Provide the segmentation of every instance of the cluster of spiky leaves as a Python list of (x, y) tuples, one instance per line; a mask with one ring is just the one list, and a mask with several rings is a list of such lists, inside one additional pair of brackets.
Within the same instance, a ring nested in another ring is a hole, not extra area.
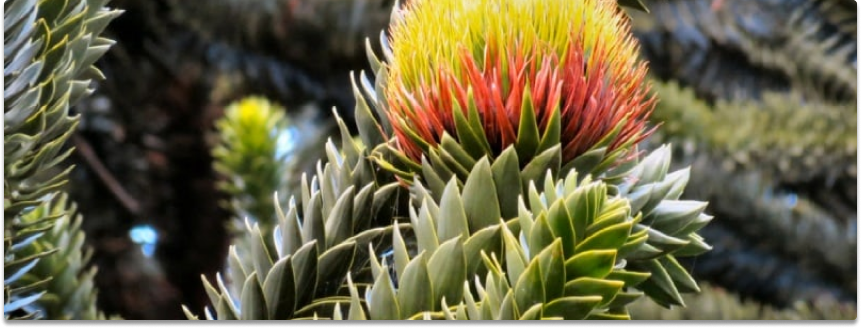
[[(710, 210), (722, 220), (702, 232), (716, 246), (714, 251), (696, 260), (697, 279), (706, 279), (745, 296), (784, 307), (792, 300), (812, 300), (826, 294), (842, 300), (855, 300), (857, 264), (844, 259), (857, 257), (857, 136), (856, 132), (857, 72), (856, 0), (725, 1), (717, 10), (710, 8), (711, 0), (651, 1), (652, 15), (634, 15), (634, 30), (642, 42), (645, 56), (657, 64), (651, 68), (660, 78), (676, 80), (687, 88), (655, 84), (653, 90), (663, 96), (653, 115), (668, 122), (652, 139), (659, 143), (671, 140), (683, 153), (676, 165), (694, 165), (689, 197), (710, 201)], [(731, 100), (748, 99), (760, 100), (736, 102)]]
[[(701, 254), (711, 248), (695, 233), (712, 219), (702, 212), (706, 203), (678, 200), (688, 179), (688, 169), (669, 173), (670, 149), (662, 148), (640, 162), (631, 143), (623, 163), (622, 152), (608, 151), (614, 139), (592, 140), (601, 146), (572, 158), (564, 157), (562, 141), (552, 138), (538, 157), (531, 150), (522, 156), (514, 143), (492, 154), (467, 154), (464, 140), (446, 139), (437, 157), (417, 163), (386, 142), (396, 136), (386, 92), (394, 77), (388, 75), (389, 65), (380, 62), (369, 49), (369, 58), (377, 80), (372, 84), (363, 73), (360, 77), (361, 89), (354, 84), (359, 140), (353, 140), (339, 117), (343, 148), (339, 151), (330, 143), (327, 149), (328, 162), (310, 182), (305, 177), (299, 201), (290, 201), (273, 234), (275, 251), (268, 249), (259, 227), (249, 227), (254, 244), (252, 265), (243, 267), (235, 251), (231, 249), (232, 266), (242, 268), (243, 287), (233, 294), (219, 277), (216, 287), (204, 282), (216, 312), (205, 309), (207, 319), (286, 319), (291, 318), (378, 319), (439, 318), (443, 319), (586, 318), (628, 319), (625, 305), (644, 295), (664, 306), (683, 305), (680, 293), (699, 290), (695, 282), (675, 258)], [(619, 133), (618, 117), (596, 115)], [(400, 195), (404, 190), (394, 177), (403, 183), (409, 177), (410, 197)], [(586, 2), (591, 10), (606, 9), (600, 2)], [(391, 159), (406, 159), (404, 167), (392, 166)], [(392, 52), (383, 36), (384, 51), (390, 61)], [(189, 309), (185, 309), (188, 318), (197, 318)], [(407, 215), (408, 224), (395, 221)], [(625, 100), (601, 99), (618, 104)]]
[(842, 304), (828, 299), (810, 303), (800, 302), (787, 309), (779, 309), (752, 301), (742, 301), (734, 294), (708, 284), (701, 284), (702, 293), (685, 295), (684, 298), (687, 305), (685, 308), (663, 309), (648, 302), (639, 301), (631, 304), (630, 309), (631, 315), (634, 320), (854, 320), (857, 316), (854, 304)]
[[(707, 256), (697, 263), (701, 277), (719, 280), (723, 286), (748, 293), (759, 291), (760, 295), (779, 295), (768, 301), (783, 302), (788, 299), (808, 299), (814, 293), (825, 289), (839, 297), (841, 289), (854, 294), (857, 265), (844, 259), (856, 257), (857, 235), (854, 227), (857, 221), (855, 210), (857, 157), (856, 111), (847, 104), (826, 104), (812, 101), (802, 102), (794, 95), (765, 94), (762, 102), (742, 101), (723, 101), (710, 105), (696, 97), (690, 88), (682, 88), (672, 83), (655, 83), (653, 90), (663, 96), (653, 116), (667, 123), (649, 141), (673, 142), (681, 153), (675, 165), (692, 165), (691, 188), (686, 192), (690, 197), (709, 201), (711, 211), (720, 216), (722, 228), (710, 233), (713, 242), (722, 245), (721, 255)], [(737, 238), (755, 240), (762, 251), (746, 250), (738, 244)], [(779, 270), (763, 263), (786, 263)]]
[[(393, 237), (393, 261), (371, 259), (374, 285), (367, 288), (360, 306), (358, 287), (350, 286), (353, 298), (348, 317), (378, 319), (420, 319), (426, 317), (444, 319), (533, 319), (545, 318), (582, 319), (628, 319), (625, 305), (644, 295), (664, 306), (684, 305), (679, 292), (699, 291), (696, 283), (674, 257), (699, 255), (709, 249), (695, 232), (710, 221), (711, 217), (702, 213), (706, 203), (677, 200), (687, 181), (687, 169), (667, 174), (670, 158), (668, 149), (662, 149), (649, 156), (623, 176), (643, 182), (629, 185), (608, 183), (613, 179), (592, 181), (591, 177), (579, 178), (575, 170), (558, 181), (547, 175), (540, 193), (534, 183), (530, 183), (529, 193), (518, 198), (518, 216), (507, 222), (501, 220), (496, 202), (485, 202), (479, 207), (465, 200), (476, 192), (474, 188), (492, 175), (490, 165), (485, 158), (471, 172), (462, 193), (455, 178), (449, 181), (438, 203), (419, 182), (413, 185), (413, 205), (410, 209), (410, 225), (417, 242), (416, 255), (410, 256), (406, 243), (397, 230)], [(387, 272), (394, 267), (394, 278)]]
[(48, 178), (37, 174), (54, 168), (58, 162), (69, 155), (70, 150), (62, 151), (62, 145), (76, 125), (76, 118), (68, 114), (69, 106), (93, 91), (89, 87), (90, 79), (102, 77), (100, 72), (91, 65), (108, 49), (113, 42), (97, 36), (119, 12), (106, 9), (103, 1), (40, 1), (23, 1), (5, 2), (5, 31), (11, 39), (4, 44), (4, 51), (8, 53), (4, 63), (5, 91), (4, 126), (5, 166), (5, 214), (10, 217), (20, 213), (26, 207), (39, 204), (39, 199), (60, 187), (66, 179), (69, 168)]
[[(249, 224), (246, 229), (250, 243), (249, 259), (240, 258), (235, 245), (230, 248), (229, 263), (237, 292), (232, 295), (230, 287), (218, 275), (216, 288), (204, 278), (204, 284), (214, 308), (205, 310), (205, 318), (232, 319), (286, 319), (312, 317), (318, 312), (317, 307), (328, 305), (322, 299), (338, 295), (348, 271), (365, 265), (360, 256), (366, 249), (366, 245), (390, 232), (391, 210), (402, 190), (386, 171), (378, 172), (369, 159), (367, 149), (352, 139), (342, 121), (338, 118), (343, 135), (341, 153), (331, 141), (326, 144), (327, 164), (319, 165), (316, 174), (310, 179), (303, 175), (300, 190), (288, 201), (286, 213), (279, 207), (275, 208), (279, 223), (269, 232), (263, 232), (259, 224)], [(189, 309), (184, 309), (189, 318), (196, 318)], [(264, 240), (265, 235), (273, 236), (271, 241)]]
[[(390, 42), (383, 42), (387, 83), (383, 89), (387, 108), (386, 113), (393, 129), (395, 154), (404, 165), (417, 168), (425, 156), (448, 160), (448, 169), (463, 175), (471, 169), (470, 163), (484, 156), (494, 158), (509, 146), (514, 145), (523, 166), (552, 147), (559, 145), (563, 162), (569, 162), (587, 152), (600, 152), (598, 157), (609, 165), (620, 159), (635, 156), (632, 146), (651, 133), (645, 129), (645, 121), (654, 103), (647, 95), (645, 63), (638, 63), (636, 43), (631, 36), (626, 18), (612, 1), (573, 1), (512, 2), (412, 1), (405, 8), (394, 10)], [(486, 15), (487, 7), (497, 10), (493, 15)]]
[(88, 267), (92, 253), (91, 249), (85, 245), (85, 235), (81, 228), (82, 216), (76, 213), (75, 203), (69, 203), (67, 194), (61, 192), (22, 217), (23, 222), (34, 223), (47, 218), (56, 218), (53, 227), (40, 238), (20, 251), (23, 254), (39, 254), (50, 251), (50, 254), (41, 258), (34, 266), (17, 281), (15, 285), (32, 285), (45, 282), (45, 293), (36, 303), (29, 305), (28, 312), (44, 311), (44, 317), (54, 320), (104, 320), (105, 316), (96, 307), (97, 297), (93, 279), (97, 271), (95, 267)]
[[(43, 217), (24, 220), (25, 216), (36, 208), (51, 201), (56, 191), (64, 185), (71, 168), (62, 169), (57, 165), (72, 152), (62, 148), (77, 124), (77, 117), (69, 115), (69, 107), (92, 91), (89, 86), (91, 79), (101, 77), (101, 73), (91, 65), (111, 46), (112, 41), (98, 37), (105, 27), (119, 12), (105, 8), (106, 0), (69, 1), (65, 0), (18, 0), (4, 2), (4, 122), (4, 284), (5, 298), (4, 313), (6, 317), (40, 317), (38, 313), (21, 311), (44, 295), (47, 279), (21, 284), (20, 278), (30, 271), (42, 259), (56, 250), (47, 248), (38, 253), (24, 253), (39, 239), (63, 235), (47, 233), (61, 213), (52, 213)], [(47, 241), (42, 245), (65, 245), (60, 240)], [(80, 257), (70, 257), (63, 261), (76, 261)], [(82, 267), (83, 263), (75, 263), (71, 266)], [(69, 252), (81, 252), (77, 248)]]
[[(409, 257), (406, 243), (399, 232), (404, 227), (395, 225), (393, 237), (393, 262), (399, 286), (395, 293), (385, 260), (380, 264), (375, 256), (370, 258), (374, 284), (364, 293), (367, 310), (363, 308), (354, 283), (348, 280), (349, 296), (324, 297), (336, 294), (344, 280), (338, 277), (352, 267), (355, 273), (357, 244), (375, 253), (372, 242), (387, 233), (387, 229), (371, 229), (343, 241), (335, 240), (338, 246), (326, 249), (319, 259), (309, 260), (321, 247), (312, 240), (299, 248), (309, 227), (299, 224), (295, 205), (280, 220), (282, 225), (276, 259), (267, 254), (258, 227), (253, 230), (259, 245), (254, 268), (244, 268), (248, 274), (239, 299), (232, 299), (223, 283), (219, 280), (220, 291), (207, 284), (218, 318), (267, 319), (326, 316), (352, 318), (393, 319), (433, 317), (449, 317), (456, 312), (463, 318), (522, 318), (513, 302), (523, 302), (534, 293), (567, 290), (572, 294), (545, 298), (547, 310), (539, 306), (524, 318), (559, 316), (565, 318), (627, 318), (621, 305), (634, 300), (642, 294), (630, 287), (654, 280), (657, 287), (642, 289), (655, 295), (678, 294), (678, 289), (697, 286), (672, 258), (652, 262), (644, 259), (658, 256), (650, 244), (667, 247), (665, 235), (637, 223), (643, 216), (631, 217), (629, 200), (617, 197), (607, 198), (607, 184), (585, 180), (578, 183), (574, 173), (556, 186), (549, 177), (543, 194), (534, 192), (529, 197), (533, 207), (546, 207), (535, 215), (526, 209), (526, 200), (520, 200), (521, 215), (515, 222), (479, 225), (477, 217), (491, 214), (467, 207), (454, 179), (448, 184), (442, 203), (438, 205), (418, 183), (414, 188), (416, 197), (424, 198), (420, 209), (410, 208), (411, 228), (416, 235), (419, 255)], [(709, 219), (701, 214), (702, 208), (692, 211), (681, 205), (651, 217), (659, 223), (679, 226), (685, 230), (696, 230)], [(461, 283), (479, 271), (482, 259), (495, 276), (489, 276), (484, 284), (476, 283), (477, 290), (488, 290), (482, 286), (493, 286), (495, 292), (479, 292), (476, 300)], [(684, 185), (685, 170), (664, 177), (663, 182), (672, 184), (668, 198), (677, 197)], [(514, 280), (528, 288), (528, 282), (552, 280), (552, 285), (535, 287), (522, 295), (510, 294), (520, 285), (505, 282)], [(473, 182), (489, 174), (490, 169), (485, 159), (470, 176)], [(642, 271), (625, 271), (626, 262), (656, 264)], [(444, 299), (460, 300), (462, 296), (464, 301), (457, 310), (446, 307)], [(513, 273), (506, 277), (501, 264), (495, 258), (497, 252), (505, 255), (506, 269)], [(518, 241), (511, 230), (530, 225), (530, 232), (520, 231), (522, 238)], [(326, 228), (317, 240), (326, 240), (334, 225), (326, 224)], [(350, 311), (346, 316), (341, 312), (340, 304), (350, 302)], [(329, 220), (351, 216), (330, 211)], [(652, 167), (657, 164), (647, 159), (640, 166), (644, 168)], [(550, 276), (539, 278), (521, 275), (542, 273)], [(530, 255), (530, 249), (542, 249), (542, 253)], [(650, 279), (650, 271), (659, 274), (659, 279)], [(309, 302), (310, 293), (322, 299)], [(665, 157), (656, 165), (666, 164), (670, 158)], [(297, 290), (298, 286), (311, 286), (304, 290)], [(505, 307), (503, 297), (511, 298)], [(291, 244), (285, 234), (293, 236)], [(611, 307), (618, 313), (608, 313)], [(321, 285), (334, 289), (326, 291)]]
[(286, 174), (289, 168), (287, 143), (291, 142), (284, 109), (261, 97), (248, 97), (226, 107), (224, 116), (215, 123), (221, 142), (212, 150), (215, 170), (224, 176), (226, 180), (220, 182), (217, 186), (231, 196), (230, 204), (226, 206), (232, 210), (237, 217), (232, 228), (236, 231), (241, 231), (244, 227), (243, 221), (247, 219), (259, 224), (262, 230), (269, 232), (276, 223), (275, 204), (271, 196), (273, 192), (278, 192), (283, 197), (286, 193)]
[[(303, 184), (301, 204), (290, 202), (286, 215), (279, 210), (279, 225), (274, 232), (276, 250), (268, 249), (258, 226), (249, 229), (255, 242), (252, 266), (243, 266), (235, 251), (231, 249), (231, 266), (241, 269), (245, 281), (235, 296), (219, 277), (217, 288), (204, 281), (216, 312), (205, 311), (206, 318), (234, 319), (348, 318), (353, 319), (464, 318), (478, 319), (533, 318), (537, 317), (628, 319), (624, 306), (644, 294), (664, 305), (683, 304), (679, 292), (698, 290), (695, 282), (671, 255), (690, 256), (709, 250), (695, 232), (712, 218), (702, 213), (705, 203), (677, 201), (687, 181), (687, 169), (667, 174), (670, 160), (668, 148), (656, 152), (614, 179), (592, 181), (588, 176), (579, 180), (575, 170), (558, 182), (549, 174), (545, 176), (542, 192), (531, 182), (528, 196), (519, 196), (517, 218), (503, 222), (494, 189), (479, 190), (499, 167), (484, 158), (474, 167), (461, 191), (456, 177), (448, 181), (439, 203), (418, 180), (413, 185), (408, 209), (410, 223), (373, 228), (363, 223), (372, 220), (392, 220), (400, 186), (393, 182), (376, 190), (372, 179), (357, 195), (354, 191), (358, 171), (349, 169), (368, 159), (346, 155), (342, 159), (330, 142), (328, 149), (329, 164), (316, 174), (332, 184), (317, 187), (316, 178)], [(466, 201), (476, 194), (489, 194), (483, 208)], [(346, 139), (344, 154), (365, 150)], [(470, 278), (487, 274), (486, 281), (469, 285)], [(326, 202), (326, 194), (340, 195), (336, 202)], [(505, 175), (518, 175), (516, 167)], [(517, 156), (512, 149), (504, 157)], [(188, 318), (197, 318), (186, 308)], [(411, 232), (405, 239), (401, 229)], [(446, 302), (460, 305), (450, 309)], [(380, 264), (380, 252), (387, 253)]]

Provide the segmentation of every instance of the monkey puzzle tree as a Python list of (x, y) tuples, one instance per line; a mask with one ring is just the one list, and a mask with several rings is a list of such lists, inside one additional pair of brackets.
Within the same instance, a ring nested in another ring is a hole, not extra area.
[(699, 291), (696, 283), (675, 258), (698, 255), (711, 249), (696, 232), (712, 219), (704, 213), (705, 203), (679, 199), (688, 180), (689, 170), (669, 172), (670, 148), (662, 148), (643, 158), (636, 145), (652, 132), (647, 121), (655, 102), (648, 95), (645, 64), (637, 60), (638, 47), (624, 15), (613, 1), (417, 1), (394, 9), (389, 36), (381, 35), (384, 61), (368, 50), (375, 82), (362, 73), (354, 87), (358, 140), (352, 138), (342, 120), (337, 118), (342, 134), (340, 149), (331, 142), (327, 145), (327, 160), (281, 210), (271, 248), (259, 226), (251, 226), (251, 265), (232, 253), (231, 269), (241, 272), (234, 293), (220, 277), (215, 286), (203, 280), (215, 310), (205, 309), (206, 318), (231, 319), (347, 318), (352, 319), (542, 319), (629, 319), (625, 305), (645, 295), (662, 306), (685, 305), (679, 293)]

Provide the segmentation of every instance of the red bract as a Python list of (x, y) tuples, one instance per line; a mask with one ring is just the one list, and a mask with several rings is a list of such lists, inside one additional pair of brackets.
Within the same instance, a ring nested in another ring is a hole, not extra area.
[[(644, 81), (647, 70), (644, 62), (630, 67), (621, 67), (622, 63), (634, 62), (615, 57), (616, 52), (599, 41), (593, 49), (584, 50), (581, 38), (574, 38), (561, 60), (554, 51), (536, 46), (529, 50), (512, 46), (501, 52), (489, 47), (485, 49), (483, 58), (476, 58), (464, 48), (461, 52), (461, 73), (445, 70), (439, 71), (435, 81), (420, 84), (413, 92), (401, 84), (393, 83), (393, 92), (388, 93), (389, 113), (400, 148), (411, 160), (420, 161), (424, 148), (438, 145), (445, 131), (453, 137), (457, 136), (453, 110), (461, 110), (467, 117), (469, 105), (474, 104), (479, 114), (485, 135), (493, 154), (498, 154), (517, 140), (524, 98), (527, 88), (531, 97), (531, 107), (543, 135), (554, 112), (558, 107), (561, 121), (560, 139), (563, 161), (567, 162), (589, 150), (603, 138), (622, 125), (609, 147), (608, 153), (626, 144), (636, 143), (649, 135), (653, 130), (645, 131), (647, 120), (655, 104), (655, 99), (648, 96), (648, 88)], [(608, 43), (617, 46), (621, 43)]]

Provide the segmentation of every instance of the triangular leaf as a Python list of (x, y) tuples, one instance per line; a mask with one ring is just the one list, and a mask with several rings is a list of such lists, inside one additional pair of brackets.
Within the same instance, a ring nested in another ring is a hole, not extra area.
[(278, 260), (269, 272), (263, 285), (264, 296), (268, 305), (268, 317), (273, 320), (281, 320), (290, 319), (295, 310), (296, 290), (294, 279), (294, 273), (292, 263), (292, 257), (289, 256)]
[(616, 258), (616, 250), (593, 250), (580, 253), (569, 259), (565, 263), (565, 268), (566, 276), (568, 281), (581, 277), (605, 278), (610, 273), (614, 266)]
[(474, 167), (466, 181), (463, 191), (463, 196), (464, 208), (469, 222), (470, 232), (474, 232), (497, 223), (501, 217), (499, 206), (499, 201), (495, 193), (496, 188), (487, 158), (482, 158)]
[(423, 311), (432, 311), (435, 298), (431, 283), (424, 252), (414, 258), (406, 267), (404, 273), (399, 280), (398, 301), (401, 306), (401, 318), (408, 318)]
[(441, 245), (431, 257), (428, 263), (428, 267), (429, 275), (434, 291), (435, 300), (440, 300), (444, 297), (451, 300), (458, 300), (463, 298), (463, 291), (461, 283), (467, 279), (466, 259), (464, 255), (464, 249), (460, 238), (453, 238)]

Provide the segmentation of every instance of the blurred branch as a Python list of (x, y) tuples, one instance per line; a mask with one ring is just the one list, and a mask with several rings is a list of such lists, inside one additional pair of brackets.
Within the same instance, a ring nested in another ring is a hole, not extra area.
[(136, 215), (140, 214), (140, 205), (136, 199), (126, 191), (115, 177), (105, 166), (95, 153), (91, 145), (83, 138), (78, 135), (73, 135), (73, 143), (77, 150), (77, 154), (81, 156), (92, 170), (96, 173), (100, 180), (111, 192), (116, 198), (131, 214)]

